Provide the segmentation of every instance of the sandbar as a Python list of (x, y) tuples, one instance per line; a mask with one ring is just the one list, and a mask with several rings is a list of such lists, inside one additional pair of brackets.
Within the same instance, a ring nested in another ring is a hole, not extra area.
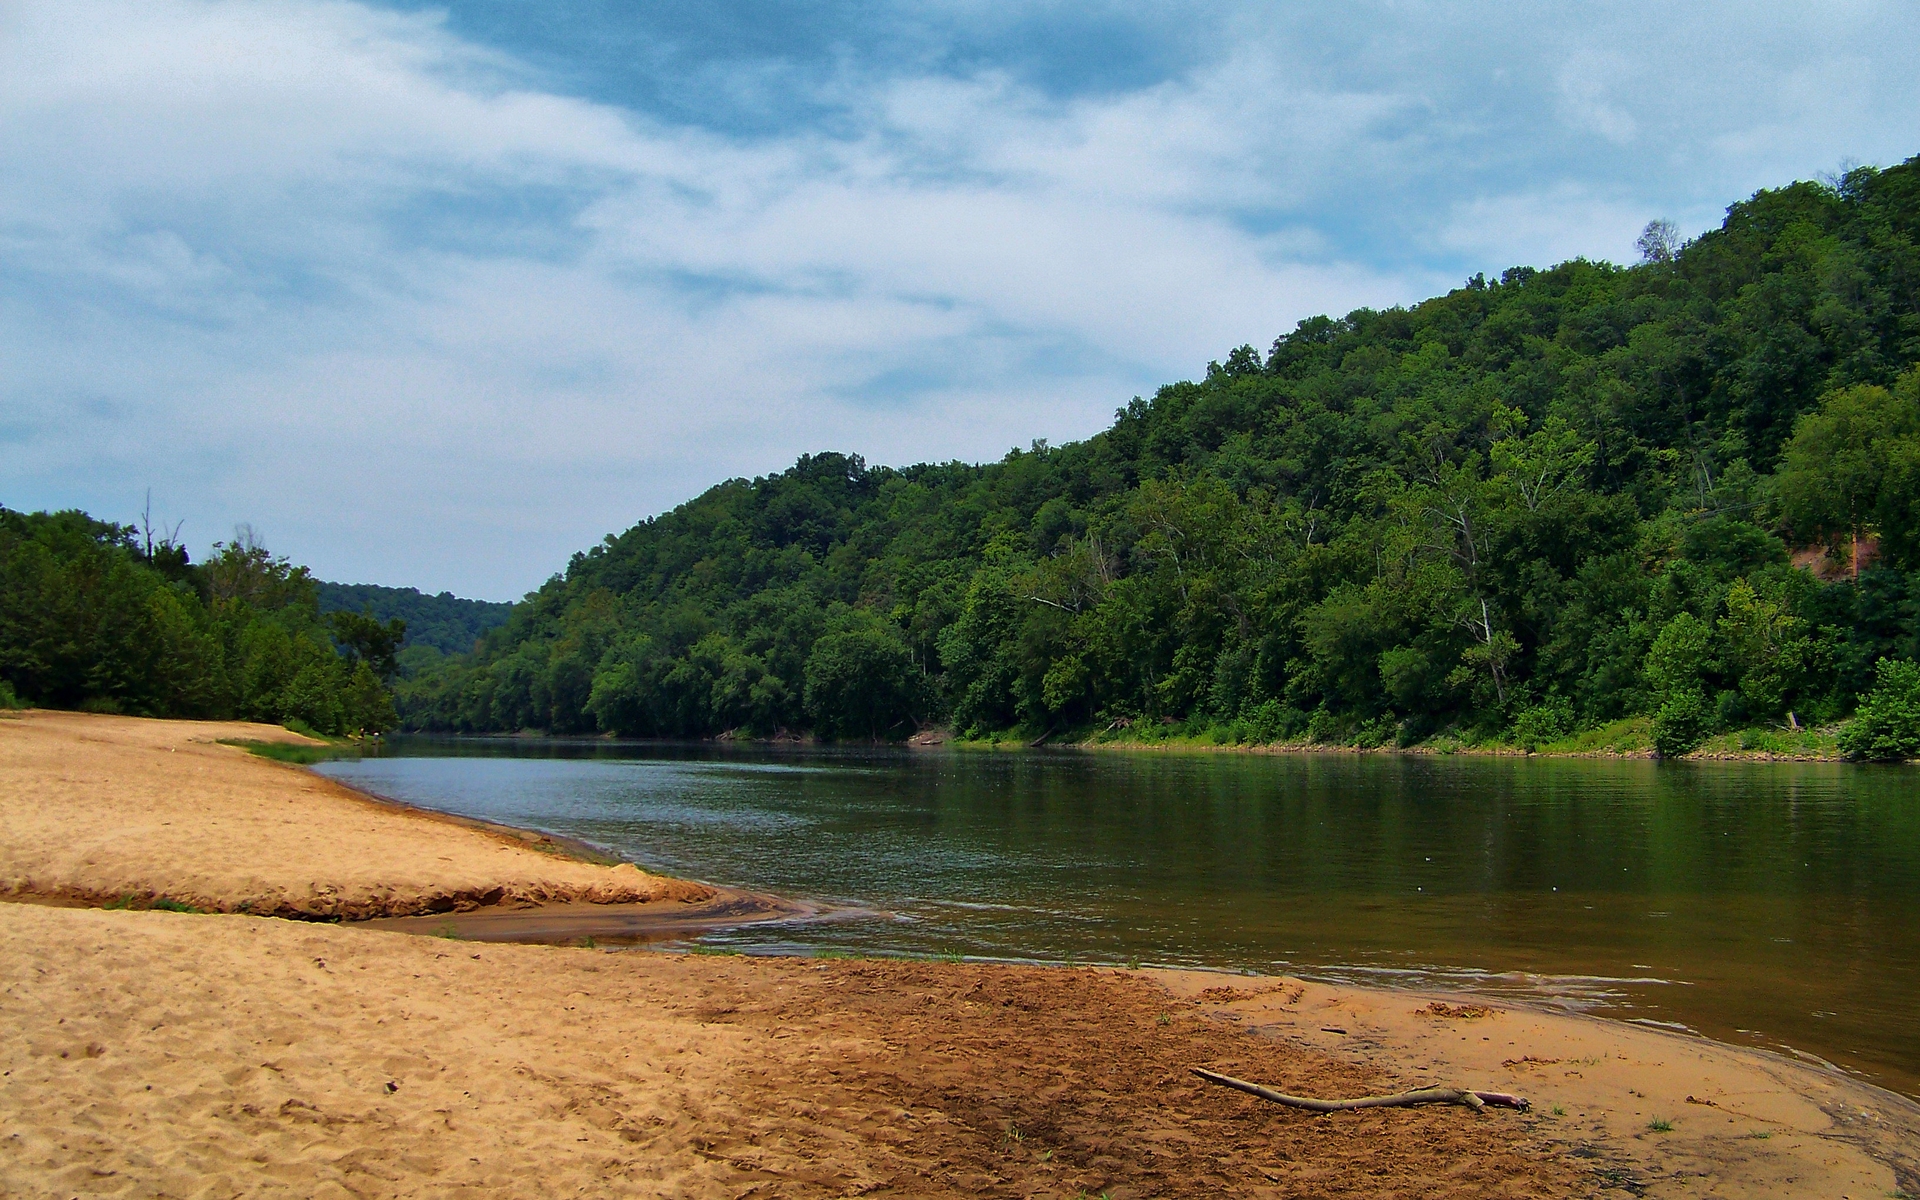
[[(0, 903), (0, 1195), (520, 1196), (525, 1195), (800, 1196), (1853, 1196), (1920, 1194), (1920, 1107), (1837, 1072), (1660, 1030), (1476, 999), (1219, 974), (876, 959), (741, 958), (586, 947), (587, 939), (637, 941), (733, 919), (794, 919), (799, 907), (537, 849), (541, 836), (430, 818), (220, 744), (218, 739), (275, 737), (267, 728), (33, 713), (0, 721), (0, 881), (10, 897), (63, 903)], [(1351, 1096), (1436, 1084), (1525, 1093), (1530, 1112), (1397, 1109), (1313, 1116), (1200, 1082), (1195, 1065), (1306, 1095)], [(131, 895), (174, 898), (206, 913), (78, 908)]]

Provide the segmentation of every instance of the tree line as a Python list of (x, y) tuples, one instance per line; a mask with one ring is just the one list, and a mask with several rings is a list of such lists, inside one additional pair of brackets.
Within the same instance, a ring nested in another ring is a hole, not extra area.
[(40, 706), (150, 716), (257, 720), (291, 725), (327, 735), (377, 734), (398, 724), (388, 681), (394, 676), (405, 623), (348, 611), (320, 614), (317, 585), (307, 570), (272, 554), (245, 528), (198, 565), (174, 539), (73, 511), (24, 513), (0, 508), (0, 707)]
[[(1230, 740), (1407, 744), (1443, 735), (1543, 744), (1629, 717), (1650, 717), (1661, 752), (1680, 753), (1721, 729), (1832, 725), (1881, 687), (1874, 713), (1916, 704), (1911, 664), (1920, 650), (1920, 160), (1757, 193), (1691, 244), (1651, 227), (1637, 266), (1575, 260), (1547, 269), (1515, 268), (1414, 306), (1305, 320), (1262, 353), (1249, 346), (1120, 410), (1110, 428), (1082, 443), (1017, 450), (996, 463), (873, 467), (848, 454), (811, 454), (777, 476), (732, 480), (577, 555), (470, 653), (401, 683), (400, 712), (410, 728), (699, 737), (808, 731), (835, 738), (898, 738), (927, 723), (1025, 736), (1170, 725)], [(1899, 757), (1908, 735), (1892, 727), (1858, 752)]]

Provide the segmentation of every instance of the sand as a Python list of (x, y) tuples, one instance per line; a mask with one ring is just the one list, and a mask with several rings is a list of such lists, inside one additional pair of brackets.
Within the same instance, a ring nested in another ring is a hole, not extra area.
[(0, 1010), (0, 1193), (40, 1196), (277, 1195), (1061, 1196), (1377, 1195), (1503, 1197), (1573, 1194), (1582, 1173), (1529, 1143), (1537, 1118), (1446, 1110), (1378, 1112), (1324, 1120), (1246, 1102), (1185, 1074), (1197, 1062), (1315, 1092), (1364, 1091), (1387, 1083), (1379, 1071), (1300, 1051), (1204, 1017), (1149, 980), (1120, 973), (935, 963), (692, 958), (653, 953), (470, 943), (258, 918), (0, 905)]
[(609, 866), (570, 859), (551, 840), (472, 828), (373, 800), (304, 770), (265, 760), (219, 740), (308, 741), (277, 727), (245, 723), (188, 722), (35, 711), (0, 723), (0, 894), (102, 902), (162, 897), (205, 910), (288, 916), (357, 918), (451, 911), (485, 905), (563, 900), (626, 902), (709, 898), (713, 889), (644, 873), (629, 864)]
[[(532, 1195), (791, 1196), (1855, 1196), (1920, 1195), (1920, 1108), (1831, 1071), (1638, 1026), (1467, 999), (1210, 974), (868, 960), (751, 959), (453, 940), (352, 924), (11, 903), (0, 914), (0, 1196), (518, 1196)], [(521, 893), (461, 918), (492, 936), (512, 913), (588, 912), (608, 876), (650, 878), (541, 854), (512, 839), (376, 804), (312, 776), (206, 743), (230, 727), (35, 714), (0, 724), (0, 877), (54, 886), (67, 898), (142, 890), (231, 909), (244, 900), (293, 912), (383, 911)], [(1525, 1093), (1533, 1111), (1387, 1110), (1313, 1117), (1198, 1081), (1190, 1067), (1204, 1066), (1299, 1094), (1349, 1096), (1435, 1083)], [(608, 913), (659, 905), (622, 897)]]
[(1490, 1002), (1486, 998), (1345, 987), (1292, 979), (1232, 979), (1201, 972), (1154, 972), (1176, 997), (1203, 1000), (1205, 1012), (1307, 1051), (1327, 1053), (1392, 1074), (1410, 1086), (1460, 1086), (1524, 1094), (1543, 1118), (1537, 1133), (1565, 1156), (1587, 1166), (1595, 1189), (1653, 1197), (1849, 1196), (1862, 1200), (1897, 1194), (1920, 1195), (1920, 1105), (1830, 1069), (1789, 1061), (1769, 1053), (1632, 1023)]

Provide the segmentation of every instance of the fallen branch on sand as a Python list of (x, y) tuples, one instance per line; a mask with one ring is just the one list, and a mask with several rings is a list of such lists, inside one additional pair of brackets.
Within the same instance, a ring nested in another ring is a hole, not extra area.
[(1236, 1089), (1272, 1102), (1321, 1113), (1385, 1107), (1400, 1107), (1435, 1103), (1460, 1104), (1478, 1111), (1489, 1105), (1527, 1110), (1531, 1102), (1512, 1094), (1439, 1087), (1420, 1089), (1392, 1095), (1366, 1097), (1348, 1100), (1330, 1100), (1288, 1095), (1260, 1085), (1201, 1068), (1192, 1068), (1195, 1074), (1211, 1082)]

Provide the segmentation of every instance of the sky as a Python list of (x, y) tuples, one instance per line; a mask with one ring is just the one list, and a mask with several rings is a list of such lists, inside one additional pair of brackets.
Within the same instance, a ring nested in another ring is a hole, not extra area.
[(590, 545), (726, 479), (780, 471), (801, 453), (839, 449), (881, 464), (997, 458), (1012, 447), (1091, 436), (1126, 402), (1317, 314), (1412, 303), (1480, 273), (1583, 256), (1631, 262), (1639, 229), (1660, 217), (1694, 236), (1753, 190), (1920, 154), (1920, 7), (1903, 0), (1817, 3), (1154, 3), (476, 0), (439, 4), (274, 0), (0, 0), (0, 504), (21, 510), (81, 507), (102, 518), (175, 527), (197, 558), (241, 523), (322, 578), (514, 600)]

